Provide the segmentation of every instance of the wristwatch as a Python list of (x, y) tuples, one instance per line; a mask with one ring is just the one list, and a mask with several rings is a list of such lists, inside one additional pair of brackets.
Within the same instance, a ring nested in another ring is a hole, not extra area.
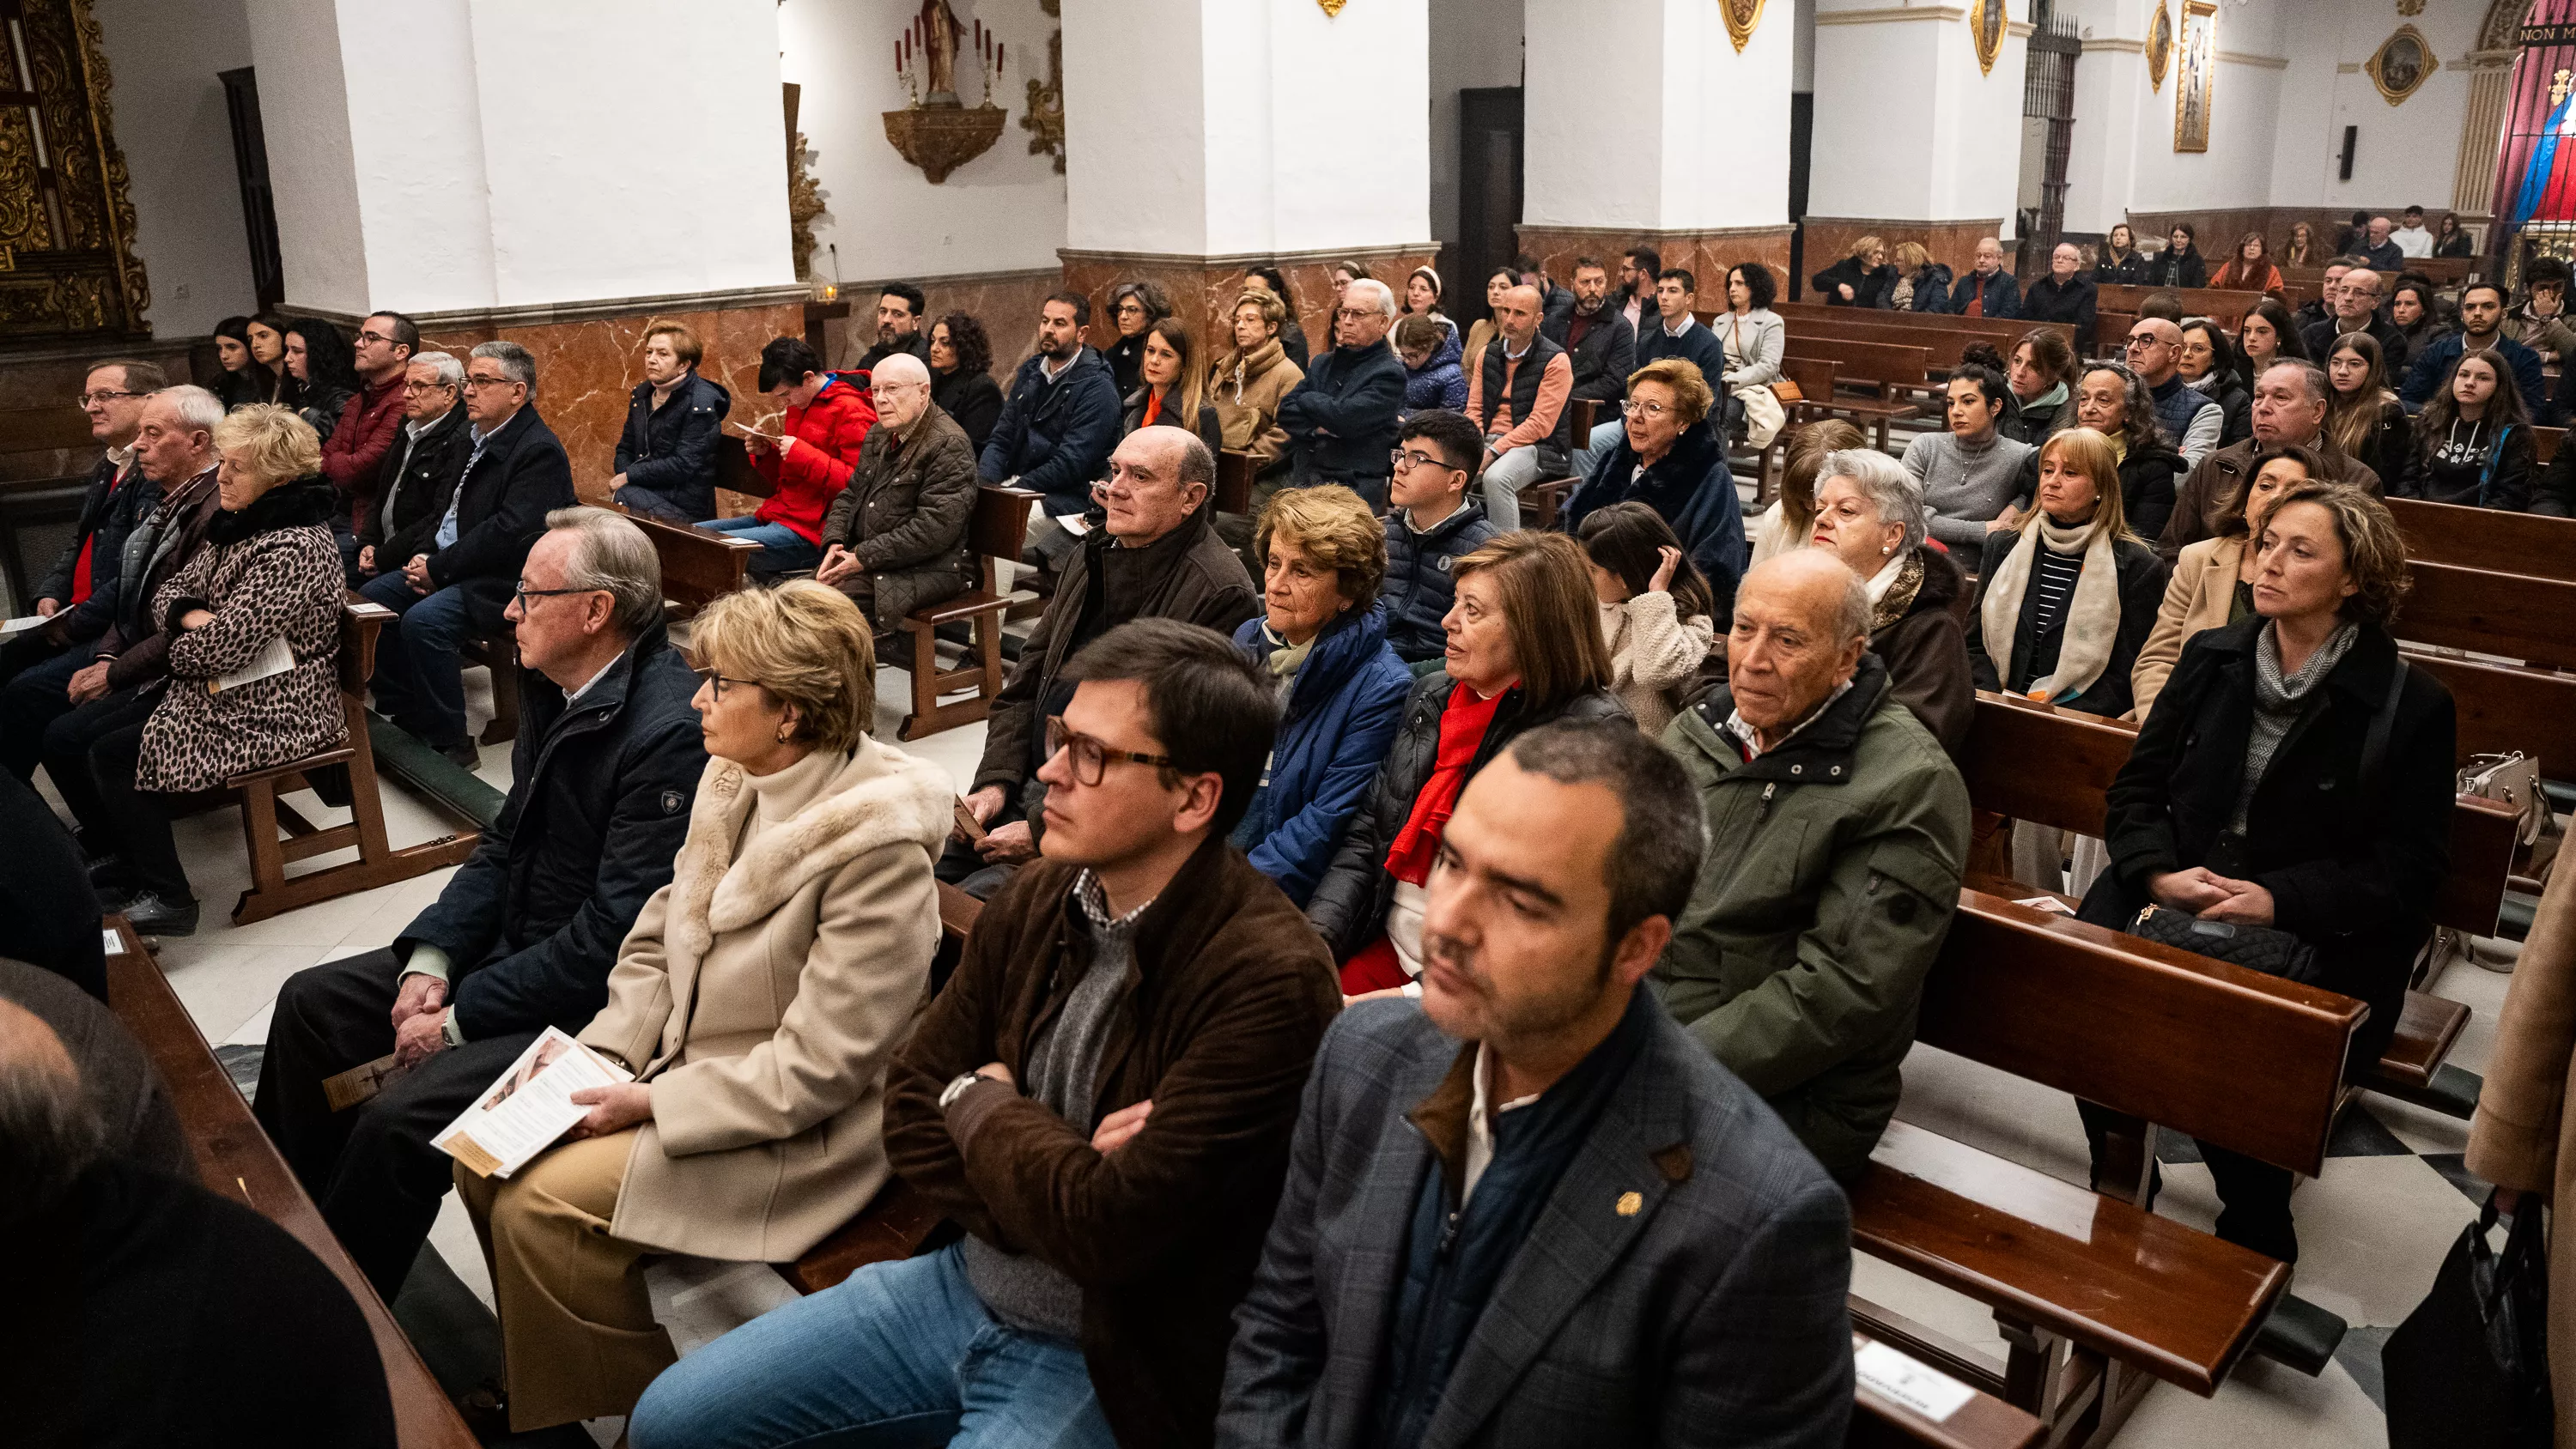
[(969, 1087), (979, 1082), (993, 1080), (984, 1077), (977, 1072), (970, 1071), (955, 1078), (946, 1086), (938, 1100), (938, 1107), (944, 1111)]

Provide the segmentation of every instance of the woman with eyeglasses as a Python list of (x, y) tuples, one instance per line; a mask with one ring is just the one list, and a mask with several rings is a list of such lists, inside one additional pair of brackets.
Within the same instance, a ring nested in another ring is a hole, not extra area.
[(172, 837), (170, 798), (218, 788), (232, 778), (314, 754), (345, 739), (346, 723), (338, 682), (339, 616), (346, 590), (341, 555), (329, 527), (333, 491), (320, 477), (320, 438), (293, 410), (257, 403), (229, 414), (217, 426), (219, 507), (200, 550), (153, 595), (147, 617), (166, 639), (167, 689), (122, 695), (121, 713), (86, 717), (88, 779), (77, 768), (50, 770), (89, 842), (101, 842), (125, 888), (103, 906), (123, 913), (144, 934), (187, 935), (195, 931), (200, 911)]
[(2220, 326), (2209, 318), (2193, 317), (2180, 324), (2182, 338), (2175, 369), (2186, 385), (2221, 405), (2223, 423), (2219, 446), (2227, 448), (2251, 435), (2251, 383), (2242, 354)]
[(1141, 377), (1148, 334), (1153, 325), (1174, 315), (1174, 310), (1162, 289), (1151, 281), (1126, 282), (1113, 289), (1110, 307), (1111, 319), (1119, 334), (1118, 339), (1101, 353), (1111, 366), (1114, 380), (1122, 399), (1135, 391)]
[(1697, 366), (1685, 359), (1663, 357), (1630, 375), (1623, 432), (1616, 446), (1600, 458), (1589, 480), (1579, 485), (1560, 510), (1557, 527), (1575, 533), (1590, 512), (1630, 499), (1647, 504), (1663, 517), (1710, 585), (1712, 618), (1722, 627), (1731, 614), (1736, 585), (1747, 566), (1748, 542), (1723, 437), (1710, 414), (1716, 397)]
[(1611, 666), (1582, 549), (1566, 535), (1523, 530), (1501, 535), (1456, 564), (1455, 601), (1445, 619), (1445, 668), (1415, 681), (1394, 740), (1307, 904), (1307, 916), (1333, 950), (1347, 997), (1410, 989), (1423, 968), (1422, 931), (1429, 875), (1446, 824), (1469, 777), (1519, 735), (1548, 722), (1626, 720), (1625, 710), (1608, 691)]
[(1278, 334), (1284, 355), (1303, 372), (1311, 362), (1309, 342), (1298, 319), (1297, 304), (1282, 272), (1277, 267), (1257, 265), (1247, 268), (1244, 285), (1247, 290), (1257, 289), (1265, 291), (1279, 300), (1286, 314)]
[(950, 827), (954, 788), (945, 771), (872, 739), (875, 664), (866, 617), (833, 588), (805, 580), (723, 596), (693, 620), (691, 652), (702, 681), (694, 700), (709, 756), (670, 882), (653, 895), (619, 950), (605, 1005), (579, 1034), (582, 1043), (636, 1074), (633, 1081), (573, 1094), (589, 1111), (564, 1140), (503, 1181), (456, 1168), (458, 1189), (484, 1247), (502, 1328), (507, 1417), (514, 1432), (626, 1413), (676, 1353), (654, 1316), (638, 1263), (648, 1255), (677, 1253), (749, 1264), (793, 1260), (863, 1209), (891, 1176), (880, 1133), (886, 1069), (926, 993), (938, 937), (933, 861)]

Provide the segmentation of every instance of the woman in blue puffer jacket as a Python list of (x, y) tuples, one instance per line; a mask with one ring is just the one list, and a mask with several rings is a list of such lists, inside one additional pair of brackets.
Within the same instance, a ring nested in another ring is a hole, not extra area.
[(1232, 841), (1302, 909), (1390, 747), (1413, 679), (1388, 642), (1385, 609), (1376, 596), (1385, 570), (1384, 529), (1367, 503), (1346, 486), (1322, 485), (1276, 493), (1262, 515), (1255, 537), (1256, 555), (1264, 561), (1264, 616), (1248, 621), (1235, 634), (1236, 645), (1268, 666), (1282, 695), (1282, 716), (1271, 759)]

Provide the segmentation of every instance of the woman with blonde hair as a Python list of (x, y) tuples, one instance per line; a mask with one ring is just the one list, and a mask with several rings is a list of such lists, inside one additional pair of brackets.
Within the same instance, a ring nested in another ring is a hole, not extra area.
[(2088, 426), (2053, 434), (2040, 448), (2035, 505), (2016, 529), (1990, 534), (1981, 560), (1979, 593), (1966, 640), (1979, 687), (2008, 691), (2089, 713), (2118, 717), (2131, 708), (2131, 674), (2138, 653), (2155, 621), (2166, 582), (2167, 566), (2126, 525), (2118, 460), (2111, 440)]
[(1572, 533), (1590, 512), (1629, 499), (1644, 503), (1661, 515), (1711, 586), (1717, 619), (1730, 618), (1735, 587), (1747, 567), (1747, 548), (1740, 504), (1714, 408), (1716, 394), (1694, 362), (1666, 356), (1632, 372), (1616, 445), (1599, 459), (1588, 481), (1579, 485), (1559, 509), (1558, 528)]
[(1285, 304), (1267, 290), (1247, 289), (1239, 296), (1230, 315), (1234, 346), (1215, 361), (1208, 379), (1208, 403), (1215, 408), (1224, 448), (1253, 454), (1258, 468), (1266, 469), (1283, 456), (1289, 439), (1276, 420), (1280, 401), (1303, 380), (1304, 371), (1288, 359), (1279, 335), (1287, 316)]
[(652, 896), (622, 946), (603, 1007), (579, 1040), (634, 1073), (634, 1081), (573, 1094), (589, 1111), (568, 1137), (503, 1182), (457, 1167), (458, 1189), (483, 1244), (501, 1324), (509, 1422), (515, 1432), (627, 1412), (675, 1352), (654, 1318), (638, 1264), (646, 1254), (679, 1253), (749, 1263), (792, 1261), (864, 1208), (891, 1175), (880, 1136), (885, 1069), (925, 995), (940, 929), (932, 865), (952, 825), (953, 785), (946, 772), (871, 739), (875, 697), (870, 625), (849, 598), (821, 583), (802, 580), (723, 596), (693, 620), (691, 653), (709, 759), (670, 883)]
[(1910, 240), (1898, 244), (1894, 251), (1895, 280), (1889, 292), (1887, 305), (1890, 309), (1942, 314), (1948, 310), (1948, 292), (1954, 275), (1948, 266), (1933, 261), (1927, 247), (1920, 242)]
[(123, 860), (133, 891), (103, 903), (149, 935), (192, 934), (200, 913), (172, 835), (169, 797), (219, 788), (235, 776), (281, 765), (334, 746), (346, 738), (347, 722), (338, 682), (339, 616), (345, 594), (344, 567), (329, 526), (333, 492), (319, 476), (322, 439), (293, 409), (277, 404), (248, 404), (228, 414), (212, 430), (219, 455), (218, 511), (206, 527), (204, 546), (161, 586), (145, 608), (145, 622), (166, 640), (167, 689), (134, 691), (124, 712), (92, 723), (87, 788), (66, 789), (85, 834)]
[(1888, 263), (1888, 247), (1881, 237), (1870, 235), (1856, 239), (1846, 257), (1811, 277), (1811, 287), (1826, 305), (1884, 309), (1890, 305), (1888, 299), (1898, 279), (1896, 269)]
[(1517, 531), (1501, 535), (1457, 562), (1455, 600), (1445, 620), (1445, 669), (1416, 680), (1392, 745), (1306, 906), (1307, 915), (1342, 965), (1343, 990), (1353, 995), (1405, 986), (1421, 973), (1425, 887), (1443, 829), (1469, 777), (1516, 737), (1543, 724), (1628, 718), (1608, 689), (1613, 671), (1582, 549), (1563, 533)]

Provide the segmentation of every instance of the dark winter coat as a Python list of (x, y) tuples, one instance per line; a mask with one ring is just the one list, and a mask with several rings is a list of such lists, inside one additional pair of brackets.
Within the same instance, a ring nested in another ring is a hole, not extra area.
[(1052, 383), (1045, 378), (1043, 354), (1033, 354), (1014, 375), (1001, 412), (980, 455), (979, 476), (990, 483), (1017, 479), (1017, 486), (1044, 494), (1043, 509), (1050, 518), (1081, 513), (1090, 507), (1090, 485), (1102, 476), (1120, 434), (1121, 396), (1107, 362), (1085, 345)]
[[(1927, 264), (1912, 277), (1912, 290), (1906, 304), (1909, 310), (1920, 313), (1945, 313), (1949, 311), (1948, 301), (1954, 278), (1953, 270), (1946, 265), (1935, 262)], [(1891, 285), (1886, 305), (1893, 306), (1894, 289)]]
[[(2468, 347), (2465, 333), (2451, 332), (2437, 339), (2408, 365), (2400, 395), (2410, 412), (2419, 411), (2448, 380), (2457, 361)], [(2505, 358), (2527, 413), (2538, 415), (2549, 405), (2548, 381), (2539, 355), (2529, 347), (2498, 332), (2489, 347)]]
[(2473, 424), (2464, 429), (2455, 424), (2453, 431), (2471, 437), (2486, 435), (2485, 445), (2457, 462), (2441, 457), (2449, 438), (2420, 428), (2412, 442), (2401, 481), (2390, 490), (2395, 495), (2434, 502), (2521, 512), (2529, 505), (2536, 448), (2528, 426), (2507, 426), (2499, 432)]
[[(1346, 611), (1316, 637), (1285, 702), (1270, 760), (1233, 839), (1257, 870), (1272, 878), (1292, 902), (1303, 908), (1392, 741), (1413, 683), (1411, 672), (1387, 643), (1385, 605), (1381, 602), (1365, 610)], [(1234, 642), (1258, 662), (1266, 660), (1274, 643), (1257, 617), (1237, 628)]]
[(2148, 285), (2153, 274), (2153, 260), (2134, 249), (2114, 261), (2105, 250), (2091, 274), (2097, 286), (2106, 285)]
[(640, 382), (632, 392), (624, 429), (614, 454), (614, 471), (625, 475), (627, 486), (649, 490), (697, 521), (714, 517), (717, 449), (721, 426), (731, 407), (729, 391), (691, 369), (658, 410), (653, 406), (653, 384)]
[[(457, 506), (458, 531), (454, 543), (443, 549), (435, 548), (436, 520), (431, 520), (427, 569), (434, 589), (461, 587), (470, 622), (483, 633), (497, 630), (516, 587), (527, 553), (544, 530), (548, 512), (576, 505), (568, 457), (560, 441), (531, 403), (522, 407), (485, 442), (479, 461), (467, 462), (457, 484), (463, 499)], [(471, 459), (470, 437), (465, 450)]]
[[(2411, 963), (2430, 931), (2434, 898), (2447, 869), (2455, 777), (2455, 715), (2449, 690), (2425, 670), (2408, 668), (2376, 780), (2361, 777), (2371, 721), (2385, 708), (2399, 651), (2386, 631), (2366, 624), (2348, 652), (2307, 696), (2299, 717), (2271, 756), (2248, 810), (2240, 875), (2272, 892), (2276, 925), (2316, 948), (2326, 988), (2360, 999), (2371, 1007), (2347, 1062), (2367, 1064), (2378, 1060), (2400, 1016)], [(2255, 616), (2191, 637), (2108, 793), (2106, 843), (2110, 863), (2083, 901), (2082, 919), (2124, 930), (2149, 900), (2146, 883), (2155, 875), (2206, 864), (2233, 814), (2251, 736), (2258, 636), (2268, 621)]]
[(356, 530), (359, 543), (376, 549), (375, 572), (397, 571), (413, 557), (432, 551), (437, 530), (471, 451), (471, 425), (462, 406), (453, 406), (413, 440), (398, 439), (381, 466), (366, 521)]
[(1887, 667), (1891, 698), (1908, 708), (1954, 760), (1962, 755), (1974, 717), (1976, 683), (1966, 648), (1961, 602), (1968, 589), (1963, 573), (1947, 552), (1923, 545), (1916, 550), (1924, 565), (1924, 575), (1914, 597), (1900, 611), (1882, 607), (1873, 614), (1869, 648)]
[[(1871, 270), (1859, 257), (1847, 256), (1811, 277), (1811, 288), (1826, 305), (1884, 309), (1888, 306), (1887, 298), (1899, 278), (1895, 268), (1888, 263)], [(1855, 294), (1848, 300), (1841, 296), (1838, 289), (1848, 284)]]
[(1442, 341), (1420, 369), (1408, 369), (1402, 410), (1404, 414), (1430, 409), (1465, 410), (1467, 385), (1462, 366), (1462, 344), (1458, 329), (1452, 325), (1446, 329)]
[(1670, 525), (1688, 554), (1706, 577), (1712, 591), (1712, 618), (1722, 633), (1731, 614), (1736, 587), (1750, 560), (1739, 497), (1725, 453), (1725, 438), (1709, 417), (1687, 429), (1665, 456), (1633, 478), (1639, 459), (1623, 428), (1615, 447), (1601, 458), (1589, 480), (1578, 486), (1560, 508), (1557, 528), (1572, 535), (1591, 512), (1621, 501), (1647, 502)]
[(1574, 380), (1569, 402), (1587, 399), (1605, 403), (1624, 398), (1627, 377), (1635, 370), (1635, 332), (1614, 300), (1605, 297), (1600, 310), (1592, 316), (1581, 343), (1569, 342), (1575, 316), (1571, 310), (1542, 326), (1542, 334), (1568, 351)]
[(1428, 530), (1415, 532), (1402, 509), (1391, 512), (1385, 521), (1387, 568), (1380, 592), (1388, 613), (1387, 638), (1399, 657), (1412, 664), (1441, 658), (1447, 646), (1442, 621), (1455, 601), (1455, 564), (1503, 531), (1488, 517), (1480, 500), (1470, 494), (1456, 511)]
[(1379, 480), (1388, 477), (1408, 375), (1392, 346), (1383, 340), (1369, 348), (1336, 348), (1313, 360), (1302, 382), (1281, 401), (1277, 420), (1291, 440), (1295, 482), (1300, 485), (1356, 479)]
[(2319, 360), (2321, 366), (2330, 358), (2337, 340), (2348, 331), (2364, 331), (2377, 343), (2382, 353), (2386, 377), (2412, 376), (2407, 370), (2408, 338), (2385, 315), (2374, 313), (2365, 329), (2349, 329), (2341, 319), (2330, 314), (2324, 321), (2303, 331), (2302, 342), (2310, 357)]
[(2088, 345), (2094, 333), (2097, 315), (2098, 293), (2094, 281), (2079, 273), (2061, 285), (2051, 273), (2033, 283), (2023, 294), (2019, 316), (2026, 320), (2073, 324), (2079, 346)]
[[(112, 459), (103, 456), (93, 468), (74, 533), (51, 567), (30, 592), (31, 599), (54, 599), (64, 606), (48, 629), (73, 642), (89, 641), (105, 631), (114, 620), (119, 606), (118, 572), (127, 534), (155, 508), (160, 490), (132, 464), (121, 473)], [(92, 540), (90, 594), (76, 605), (72, 600), (80, 548)]]
[(113, 655), (106, 678), (111, 691), (125, 689), (165, 675), (170, 634), (160, 629), (151, 609), (151, 599), (199, 553), (220, 510), (220, 488), (213, 468), (170, 489), (156, 509), (128, 535), (120, 574), (135, 585), (120, 591), (123, 602), (116, 621), (98, 641), (101, 655)]
[(2207, 268), (2205, 260), (2195, 246), (2178, 253), (2169, 248), (2157, 256), (2150, 265), (2147, 285), (2164, 288), (2193, 289), (2204, 288), (2207, 284)]
[(933, 374), (932, 395), (934, 403), (963, 429), (979, 460), (999, 417), (1004, 403), (998, 383), (986, 372), (955, 372)]
[(523, 718), (512, 752), (512, 788), (497, 820), (431, 906), (406, 926), (393, 945), (400, 955), (422, 942), (438, 946), (449, 958), (456, 1023), (468, 1040), (555, 1026), (576, 1034), (601, 1010), (619, 948), (648, 899), (670, 880), (707, 759), (693, 697), (700, 683), (656, 621), (634, 640), (619, 660), (568, 709), (562, 689), (536, 670), (520, 672)]
[(1999, 268), (1990, 275), (1971, 270), (1960, 275), (1949, 291), (1946, 310), (1953, 315), (1965, 315), (1971, 303), (1983, 297), (1980, 315), (1986, 318), (2010, 319), (2021, 316), (2019, 282), (2009, 271)]
[[(2170, 569), (2149, 547), (2123, 538), (2113, 545), (2120, 616), (2113, 647), (2100, 675), (2079, 694), (2051, 700), (2060, 707), (2113, 718), (2124, 716), (2134, 705), (2132, 681), (2136, 659), (2158, 617)], [(2020, 540), (2019, 532), (2007, 530), (1990, 535), (1981, 562), (1979, 595), (1965, 628), (1965, 638), (1978, 688), (2020, 694), (2055, 670), (2064, 638), (2065, 614), (2044, 634), (2033, 625), (2042, 598), (2034, 565), (2014, 632), (2010, 659), (1998, 660), (1988, 655), (1980, 612), (1985, 590)]]
[[(1336, 962), (1346, 962), (1382, 935), (1396, 881), (1385, 867), (1386, 857), (1436, 764), (1441, 720), (1457, 684), (1440, 670), (1416, 679), (1406, 703), (1402, 723), (1306, 906), (1307, 917), (1324, 938)], [(1532, 709), (1518, 685), (1505, 692), (1469, 768), (1470, 777), (1520, 734), (1546, 723), (1628, 720), (1627, 712), (1605, 689), (1586, 689), (1552, 709)]]
[(823, 524), (823, 544), (844, 546), (858, 561), (867, 583), (872, 621), (882, 633), (916, 609), (952, 598), (976, 582), (976, 569), (968, 548), (968, 532), (977, 499), (976, 459), (962, 429), (932, 403), (916, 423), (909, 441), (899, 440), (895, 429), (881, 424), (870, 431), (848, 485), (835, 498)]
[[(1213, 454), (1222, 451), (1224, 442), (1222, 425), (1212, 399), (1201, 404), (1196, 420), (1185, 420), (1180, 414), (1179, 398), (1167, 395), (1155, 425), (1185, 427), (1196, 433)], [(1142, 427), (1148, 388), (1142, 384), (1123, 400), (1120, 434), (1122, 438)]]

